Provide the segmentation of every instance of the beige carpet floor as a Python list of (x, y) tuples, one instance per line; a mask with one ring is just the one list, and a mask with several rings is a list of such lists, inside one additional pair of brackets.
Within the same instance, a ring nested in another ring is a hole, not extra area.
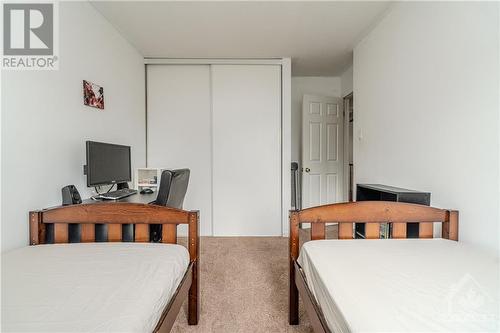
[[(171, 332), (241, 333), (288, 332), (312, 332), (307, 315), (301, 305), (300, 310), (300, 326), (288, 326), (288, 238), (272, 237), (202, 237), (200, 241), (201, 248), (200, 277), (201, 301), (201, 312), (199, 324), (195, 326), (188, 326), (186, 317), (187, 303), (183, 305)], [(306, 231), (301, 231), (301, 240), (307, 240), (308, 235)], [(330, 239), (331, 234), (337, 232), (329, 227), (328, 234)]]

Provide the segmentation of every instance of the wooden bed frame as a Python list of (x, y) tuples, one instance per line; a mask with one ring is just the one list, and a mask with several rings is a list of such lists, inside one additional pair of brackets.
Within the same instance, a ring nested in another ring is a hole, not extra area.
[(441, 209), (413, 204), (395, 202), (373, 201), (363, 201), (358, 202), (343, 203), (320, 206), (297, 211), (290, 211), (289, 266), (289, 325), (295, 325), (299, 324), (299, 291), (312, 326), (316, 333), (331, 333), (323, 313), (314, 296), (308, 286), (304, 272), (297, 261), (299, 253), (299, 223), (311, 223), (311, 240), (325, 239), (325, 229), (326, 223), (338, 223), (338, 239), (353, 239), (353, 222), (360, 222), (366, 223), (366, 239), (375, 239), (379, 238), (380, 223), (392, 223), (392, 238), (406, 238), (406, 223), (419, 223), (419, 238), (433, 238), (433, 222), (442, 222), (442, 238), (458, 241), (458, 211)]
[(177, 244), (177, 225), (182, 224), (188, 224), (188, 247), (190, 258), (190, 264), (180, 284), (164, 310), (154, 330), (155, 333), (169, 332), (185, 299), (188, 298), (188, 325), (197, 325), (199, 318), (199, 252), (199, 211), (186, 211), (155, 205), (132, 203), (104, 202), (98, 203), (63, 206), (30, 212), (30, 245), (46, 244), (49, 225), (55, 243), (69, 243), (69, 225), (79, 225), (80, 231), (80, 242), (96, 242), (96, 225), (107, 224), (107, 240), (111, 242), (122, 242), (122, 226), (134, 224), (133, 241), (138, 242), (149, 242), (149, 225), (154, 224), (162, 224), (162, 243)]

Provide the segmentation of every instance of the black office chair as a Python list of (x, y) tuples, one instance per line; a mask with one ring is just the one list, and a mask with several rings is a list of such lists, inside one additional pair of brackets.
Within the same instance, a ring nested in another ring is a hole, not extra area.
[[(179, 209), (183, 209), (183, 204), (189, 181), (190, 173), (190, 169), (180, 169), (176, 170), (164, 170), (161, 175), (157, 199), (152, 204), (160, 205)], [(151, 225), (150, 234), (152, 242), (161, 242), (162, 230), (161, 225)]]

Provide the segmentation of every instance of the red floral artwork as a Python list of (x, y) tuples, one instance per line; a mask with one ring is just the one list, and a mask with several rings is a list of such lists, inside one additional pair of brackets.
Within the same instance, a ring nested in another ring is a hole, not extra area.
[(97, 85), (85, 80), (83, 80), (84, 103), (85, 105), (101, 109), (104, 109), (104, 97), (103, 88)]

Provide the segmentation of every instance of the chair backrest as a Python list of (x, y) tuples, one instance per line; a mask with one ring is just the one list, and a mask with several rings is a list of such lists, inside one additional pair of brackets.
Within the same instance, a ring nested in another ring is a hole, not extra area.
[(189, 181), (190, 173), (190, 169), (180, 169), (176, 170), (164, 170), (161, 175), (160, 185), (159, 188), (157, 198), (153, 204), (159, 205), (166, 206), (179, 209), (182, 209), (183, 204)]
[(171, 170), (163, 170), (161, 176), (160, 181), (157, 198), (156, 199), (154, 203), (155, 204), (163, 206), (166, 206), (167, 201), (169, 196), (172, 178), (173, 174)]
[(182, 209), (184, 200), (187, 190), (189, 182), (190, 174), (190, 169), (179, 169), (177, 170), (172, 170), (172, 178), (168, 198), (166, 202), (166, 206), (179, 209)]

